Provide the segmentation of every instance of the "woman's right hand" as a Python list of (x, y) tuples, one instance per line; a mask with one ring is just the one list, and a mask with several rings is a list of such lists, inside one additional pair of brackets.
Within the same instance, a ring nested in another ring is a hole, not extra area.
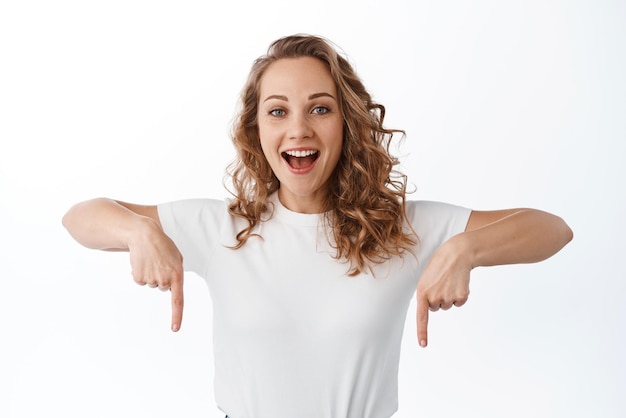
[(75, 240), (87, 248), (115, 251), (129, 251), (133, 278), (139, 284), (171, 291), (172, 305), (172, 331), (178, 331), (181, 325), (184, 302), (183, 293), (183, 275), (182, 256), (172, 240), (163, 231), (159, 219), (157, 207), (132, 204), (105, 198), (96, 198), (76, 204), (63, 216), (63, 224)]
[(163, 291), (171, 291), (172, 316), (171, 329), (175, 332), (179, 330), (181, 325), (184, 305), (183, 282), (183, 257), (174, 243), (162, 230), (159, 224), (153, 218), (143, 218), (128, 244), (133, 280), (140, 285), (147, 285), (152, 288), (158, 288)]

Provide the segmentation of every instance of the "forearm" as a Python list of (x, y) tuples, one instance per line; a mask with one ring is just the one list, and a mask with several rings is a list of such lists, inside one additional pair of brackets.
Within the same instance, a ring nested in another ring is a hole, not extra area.
[(156, 227), (155, 221), (148, 217), (137, 214), (114, 200), (103, 198), (98, 198), (79, 203), (70, 208), (63, 218), (63, 224), (73, 238), (82, 245), (88, 248), (104, 250), (127, 250), (134, 235), (143, 228)]
[(501, 219), (476, 229), (467, 231), (453, 238), (461, 245), (472, 267), (522, 263), (531, 263), (541, 261), (550, 257), (556, 253), (568, 243), (573, 237), (572, 231), (561, 218), (546, 212), (530, 209), (522, 209)]

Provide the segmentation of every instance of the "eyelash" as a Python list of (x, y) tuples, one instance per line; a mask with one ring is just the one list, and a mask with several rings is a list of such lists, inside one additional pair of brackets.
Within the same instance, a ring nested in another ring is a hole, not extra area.
[(314, 112), (319, 109), (323, 109), (324, 111), (321, 113), (317, 113), (316, 111), (316, 114), (326, 114), (330, 112), (330, 109), (328, 107), (324, 106), (316, 106), (313, 110)]
[[(330, 112), (329, 108), (325, 106), (317, 106), (313, 108), (313, 113), (316, 114), (320, 115), (324, 115)], [(281, 109), (273, 109), (268, 112), (270, 116), (279, 117), (284, 116), (285, 112), (285, 110)], [(323, 112), (315, 112), (318, 110), (323, 110)], [(279, 112), (283, 112), (280, 114), (275, 114)]]

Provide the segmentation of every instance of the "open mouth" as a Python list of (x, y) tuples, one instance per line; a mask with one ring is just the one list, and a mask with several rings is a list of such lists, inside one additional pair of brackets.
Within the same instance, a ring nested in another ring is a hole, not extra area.
[(287, 162), (289, 166), (295, 169), (304, 169), (312, 166), (319, 156), (319, 152), (315, 150), (290, 150), (282, 153), (281, 155), (286, 162)]

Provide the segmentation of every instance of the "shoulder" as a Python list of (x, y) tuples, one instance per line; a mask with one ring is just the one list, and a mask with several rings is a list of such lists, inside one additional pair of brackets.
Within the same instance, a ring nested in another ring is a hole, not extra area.
[(410, 200), (406, 202), (406, 207), (407, 217), (410, 219), (420, 219), (424, 220), (429, 219), (444, 219), (452, 217), (470, 217), (471, 209), (461, 206), (449, 203), (425, 200)]
[(227, 205), (227, 201), (223, 200), (203, 198), (192, 198), (190, 199), (176, 200), (167, 202), (163, 202), (157, 205), (157, 209), (159, 213), (167, 211), (186, 212), (198, 212), (217, 211), (217, 212), (226, 210)]
[(423, 200), (406, 201), (407, 220), (421, 239), (425, 236), (434, 235), (438, 236), (441, 235), (450, 236), (465, 230), (472, 211), (471, 209), (457, 205), (443, 202)]
[(182, 224), (201, 224), (221, 222), (228, 213), (226, 200), (211, 199), (203, 198), (194, 198), (190, 199), (178, 200), (160, 203), (156, 206), (161, 223), (165, 225)]

